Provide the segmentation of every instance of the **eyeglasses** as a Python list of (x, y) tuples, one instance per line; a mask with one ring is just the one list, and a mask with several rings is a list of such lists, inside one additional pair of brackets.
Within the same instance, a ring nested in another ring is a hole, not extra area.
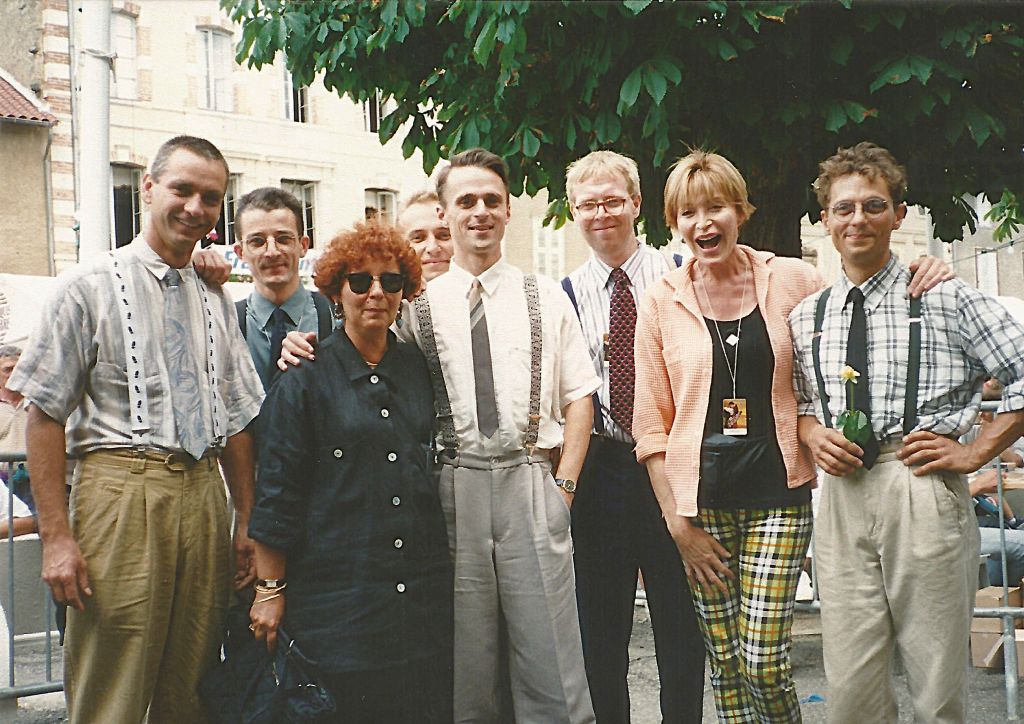
[(379, 276), (374, 276), (366, 272), (356, 272), (345, 275), (351, 291), (356, 294), (363, 294), (368, 293), (374, 280), (379, 282), (384, 293), (397, 293), (403, 290), (406, 280), (404, 275), (397, 273), (384, 273)]
[(266, 237), (255, 235), (246, 239), (245, 244), (250, 250), (258, 253), (265, 251), (270, 241), (273, 241), (279, 250), (289, 250), (297, 246), (298, 238), (289, 234), (282, 234), (280, 235), (271, 235)]
[(583, 216), (588, 217), (596, 215), (599, 208), (603, 208), (608, 215), (617, 215), (621, 213), (625, 206), (627, 199), (619, 197), (613, 197), (598, 201), (590, 200), (582, 202), (575, 207), (578, 212)]
[(831, 207), (831, 213), (836, 217), (840, 219), (848, 219), (852, 217), (856, 211), (858, 204), (866, 217), (875, 217), (879, 216), (885, 212), (889, 205), (889, 201), (879, 198), (871, 198), (859, 204), (855, 202), (848, 201), (840, 202)]

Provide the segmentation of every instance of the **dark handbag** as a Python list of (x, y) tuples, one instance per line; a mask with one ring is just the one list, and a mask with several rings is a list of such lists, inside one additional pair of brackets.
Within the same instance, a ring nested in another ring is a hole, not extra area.
[(743, 486), (765, 474), (765, 461), (770, 455), (771, 446), (775, 442), (769, 437), (744, 436), (738, 437), (715, 433), (707, 436), (702, 443), (700, 465), (700, 490), (701, 498), (711, 503), (728, 494), (730, 489), (736, 490), (738, 486)]
[(256, 640), (249, 628), (248, 606), (236, 605), (229, 610), (227, 630), (223, 647), (224, 658), (205, 674), (199, 685), (199, 695), (213, 720), (222, 724), (266, 724), (312, 722), (338, 722), (333, 695), (314, 679), (315, 664), (301, 653), (296, 642), (279, 627), (277, 645), (274, 655), (268, 652), (264, 642)]

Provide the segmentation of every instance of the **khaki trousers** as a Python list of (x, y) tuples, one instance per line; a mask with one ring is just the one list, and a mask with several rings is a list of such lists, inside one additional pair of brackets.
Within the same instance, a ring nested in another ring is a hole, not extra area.
[(93, 594), (83, 611), (69, 609), (65, 654), (65, 685), (70, 724), (197, 723), (207, 721), (197, 696), (197, 684), (203, 673), (218, 659), (230, 589), (230, 529), (223, 482), (215, 458), (207, 458), (190, 467), (145, 460), (144, 469), (133, 473), (133, 462), (120, 452), (104, 451), (88, 454), (80, 464), (71, 498), (72, 530), (85, 558)]
[(965, 722), (969, 659), (969, 623), (977, 581), (979, 537), (965, 481), (961, 476), (947, 473), (918, 477), (897, 458), (891, 447), (884, 449), (872, 471), (861, 470), (845, 477), (826, 476), (815, 531), (815, 557), (821, 601), (824, 662), (828, 685), (828, 717), (831, 724), (897, 721), (897, 709), (892, 688), (893, 648), (897, 646), (906, 672), (916, 722)]
[(454, 722), (478, 724), (501, 722), (503, 666), (500, 641), (502, 618), (507, 626), (508, 673), (515, 719), (520, 724), (589, 724), (595, 721), (586, 677), (575, 594), (570, 527), (570, 513), (551, 476), (549, 462), (520, 454), (501, 459), (472, 459), (464, 455), (442, 468), (439, 491), (448, 526), (449, 541), (455, 564), (454, 617)]

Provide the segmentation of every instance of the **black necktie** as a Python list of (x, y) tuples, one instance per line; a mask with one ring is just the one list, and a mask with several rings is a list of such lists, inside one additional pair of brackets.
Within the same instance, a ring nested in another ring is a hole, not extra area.
[[(847, 303), (853, 303), (847, 347), (847, 357), (846, 364), (860, 373), (855, 389), (853, 408), (863, 412), (868, 421), (868, 428), (871, 432), (869, 439), (861, 446), (864, 450), (863, 461), (865, 468), (870, 469), (877, 459), (879, 452), (879, 444), (875, 437), (871, 423), (870, 379), (868, 367), (867, 350), (866, 317), (864, 307), (864, 294), (859, 288), (853, 287), (848, 294)], [(850, 407), (850, 400), (847, 398), (847, 406)]]
[(283, 341), (286, 335), (286, 314), (280, 307), (276, 307), (271, 316), (270, 343), (270, 353), (267, 371), (267, 376), (268, 386), (277, 371), (277, 363), (281, 355)]

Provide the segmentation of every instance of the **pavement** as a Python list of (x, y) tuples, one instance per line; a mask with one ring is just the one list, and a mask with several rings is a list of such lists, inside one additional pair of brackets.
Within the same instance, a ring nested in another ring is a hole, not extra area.
[[(804, 723), (813, 724), (825, 722), (825, 701), (828, 695), (822, 664), (820, 621), (817, 613), (797, 611), (794, 627), (793, 667)], [(649, 614), (643, 606), (635, 608), (633, 635), (630, 646), (630, 681), (632, 724), (657, 724), (661, 721), (659, 706), (659, 686)], [(973, 668), (970, 677), (970, 711), (967, 724), (1003, 724), (1008, 721), (1004, 680), (1001, 670), (990, 670)], [(62, 693), (22, 698), (16, 711), (0, 707), (0, 722), (14, 724), (54, 724), (67, 721)], [(24, 668), (18, 667), (18, 684), (39, 681), (43, 675), (43, 652), (41, 644), (36, 643), (18, 644), (17, 660), (31, 662)], [(905, 678), (898, 674), (896, 678), (896, 689), (900, 710), (899, 722), (912, 722), (913, 718)], [(710, 684), (705, 683), (704, 722), (717, 721)], [(60, 673), (60, 648), (54, 651), (54, 672)], [(1024, 696), (1018, 695), (1018, 712), (1024, 717)]]

